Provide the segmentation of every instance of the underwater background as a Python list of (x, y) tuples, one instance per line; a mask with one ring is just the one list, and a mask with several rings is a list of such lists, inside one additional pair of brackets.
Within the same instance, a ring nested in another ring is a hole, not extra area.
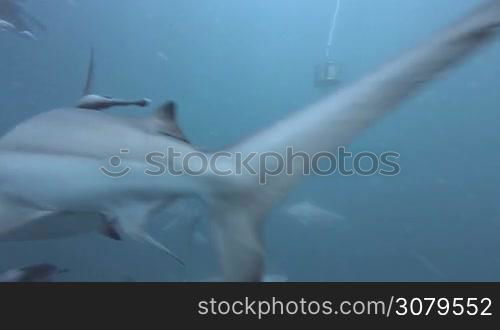
[[(144, 115), (169, 98), (178, 103), (180, 126), (195, 145), (215, 150), (231, 144), (324, 96), (328, 91), (314, 86), (314, 67), (325, 61), (324, 52), (336, 0), (39, 0), (25, 2), (26, 9), (47, 25), (47, 31), (37, 35), (38, 40), (24, 40), (12, 34), (0, 33), (0, 133), (4, 134), (16, 124), (34, 115), (54, 108), (74, 105), (82, 94), (91, 46), (96, 52), (96, 86), (98, 93), (123, 98), (151, 97), (153, 104), (149, 109), (111, 110), (130, 115)], [(308, 178), (270, 215), (266, 224), (267, 266), (269, 274), (279, 274), (291, 281), (500, 281), (500, 146), (499, 129), (500, 43), (496, 41), (465, 64), (431, 85), (353, 143), (348, 151), (398, 152), (401, 173), (393, 177), (333, 176)], [(69, 239), (38, 242), (0, 243), (0, 271), (41, 262), (49, 262), (71, 270), (57, 277), (60, 281), (198, 281), (220, 276), (214, 249), (202, 234), (207, 228), (202, 206), (196, 201), (187, 201), (175, 210), (162, 213), (152, 234), (185, 260), (184, 268), (156, 248), (128, 240), (116, 242), (94, 234)], [(332, 56), (339, 70), (339, 86), (354, 81), (447, 24), (481, 1), (477, 0), (344, 0), (337, 19)], [(308, 226), (288, 218), (282, 208), (306, 200), (346, 218), (334, 224)], [(194, 236), (191, 217), (203, 217)], [(181, 218), (178, 224), (168, 230), (162, 230), (175, 218)]]

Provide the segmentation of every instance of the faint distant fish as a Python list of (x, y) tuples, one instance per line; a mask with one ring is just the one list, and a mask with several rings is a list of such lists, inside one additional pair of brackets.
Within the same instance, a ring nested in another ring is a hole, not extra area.
[(87, 109), (92, 110), (101, 110), (108, 109), (115, 106), (135, 106), (144, 107), (148, 106), (152, 101), (146, 98), (139, 100), (135, 100), (131, 101), (127, 100), (113, 98), (111, 97), (98, 95), (93, 93), (94, 83), (95, 78), (94, 77), (95, 66), (94, 55), (94, 51), (92, 47), (91, 52), (91, 56), (87, 74), (87, 80), (84, 89), (83, 93), (83, 97), (78, 101), (77, 108)]
[(209, 243), (209, 242), (208, 238), (201, 232), (197, 231), (193, 234), (193, 239), (197, 244), (204, 245)]
[(69, 271), (65, 269), (61, 269), (51, 264), (43, 263), (21, 268), (8, 270), (0, 275), (0, 282), (52, 282), (54, 277), (58, 274), (63, 273)]
[(167, 62), (169, 61), (169, 59), (163, 52), (159, 51), (158, 50), (157, 55), (158, 57), (164, 61)]
[(19, 35), (27, 39), (36, 40), (37, 40), (37, 38), (32, 32), (28, 31), (22, 31), (18, 33), (20, 34)]
[(439, 277), (442, 278), (446, 277), (444, 273), (432, 262), (427, 257), (422, 254), (415, 251), (412, 251), (412, 255), (430, 272)]
[(333, 211), (322, 208), (308, 201), (304, 201), (299, 203), (298, 203), (291, 206), (286, 209), (286, 213), (291, 216), (300, 223), (306, 226), (313, 225), (324, 225), (333, 224), (346, 220), (346, 217), (337, 213)]

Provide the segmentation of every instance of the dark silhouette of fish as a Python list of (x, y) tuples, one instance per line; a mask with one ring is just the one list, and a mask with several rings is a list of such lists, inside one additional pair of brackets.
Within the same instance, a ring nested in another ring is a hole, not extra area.
[(60, 269), (56, 266), (51, 264), (46, 263), (38, 264), (16, 269), (12, 269), (0, 274), (0, 282), (52, 282), (54, 277), (58, 274), (68, 272), (68, 269)]
[(46, 26), (42, 22), (32, 15), (25, 9), (23, 3), (26, 1), (22, 0), (0, 0), (0, 20), (3, 20), (13, 25), (14, 28), (13, 31), (18, 33), (19, 35), (33, 39), (35, 39), (35, 29), (46, 31)]

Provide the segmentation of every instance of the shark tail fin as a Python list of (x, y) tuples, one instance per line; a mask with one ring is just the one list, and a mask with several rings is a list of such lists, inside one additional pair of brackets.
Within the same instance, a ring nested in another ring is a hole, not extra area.
[(264, 253), (261, 230), (263, 219), (273, 204), (284, 197), (297, 179), (303, 176), (304, 164), (300, 157), (294, 158), (290, 163), (286, 161), (286, 170), (264, 178), (262, 174), (265, 168), (274, 169), (283, 165), (277, 158), (269, 155), (286, 155), (291, 150), (311, 155), (326, 151), (334, 153), (396, 108), (403, 101), (407, 99), (421, 87), (435, 79), (437, 75), (454, 66), (492, 39), (500, 25), (500, 0), (488, 0), (448, 28), (438, 33), (432, 38), (385, 65), (374, 73), (318, 103), (294, 114), (228, 150), (233, 154), (239, 153), (242, 160), (254, 154), (248, 165), (257, 170), (255, 175), (249, 171), (243, 174), (217, 178), (227, 182), (216, 185), (223, 190), (213, 192), (211, 218), (225, 276), (226, 281), (262, 281)]

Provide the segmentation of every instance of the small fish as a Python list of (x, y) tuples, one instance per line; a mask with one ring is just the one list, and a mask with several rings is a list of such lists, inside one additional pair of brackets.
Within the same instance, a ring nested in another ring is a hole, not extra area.
[(303, 225), (305, 226), (316, 225), (326, 225), (333, 224), (346, 220), (346, 217), (337, 213), (333, 211), (322, 208), (316, 205), (309, 201), (304, 201), (293, 205), (286, 209), (286, 213), (291, 216)]
[(69, 271), (66, 269), (60, 269), (56, 266), (51, 264), (44, 263), (34, 265), (16, 269), (12, 269), (0, 274), (0, 282), (52, 282), (54, 277), (58, 274), (64, 273)]
[(170, 61), (169, 60), (168, 56), (164, 53), (160, 51), (158, 51), (157, 54), (158, 57), (162, 60), (166, 62)]
[(427, 257), (424, 255), (413, 250), (412, 254), (419, 263), (426, 269), (431, 273), (435, 275), (440, 278), (446, 278), (445, 274)]
[(119, 106), (134, 106), (145, 107), (152, 103), (150, 99), (145, 98), (138, 100), (126, 100), (113, 98), (108, 96), (104, 96), (98, 95), (92, 92), (94, 83), (94, 74), (95, 68), (94, 51), (92, 47), (90, 61), (87, 74), (87, 80), (84, 89), (82, 98), (78, 102), (76, 106), (77, 108), (93, 110), (103, 110), (108, 109), (112, 107)]
[(151, 102), (151, 100), (146, 98), (138, 100), (131, 101), (102, 96), (94, 94), (89, 94), (91, 95), (86, 95), (80, 99), (77, 105), (78, 108), (93, 110), (103, 110), (108, 109), (112, 107), (119, 106), (133, 106), (144, 107), (148, 106)]

